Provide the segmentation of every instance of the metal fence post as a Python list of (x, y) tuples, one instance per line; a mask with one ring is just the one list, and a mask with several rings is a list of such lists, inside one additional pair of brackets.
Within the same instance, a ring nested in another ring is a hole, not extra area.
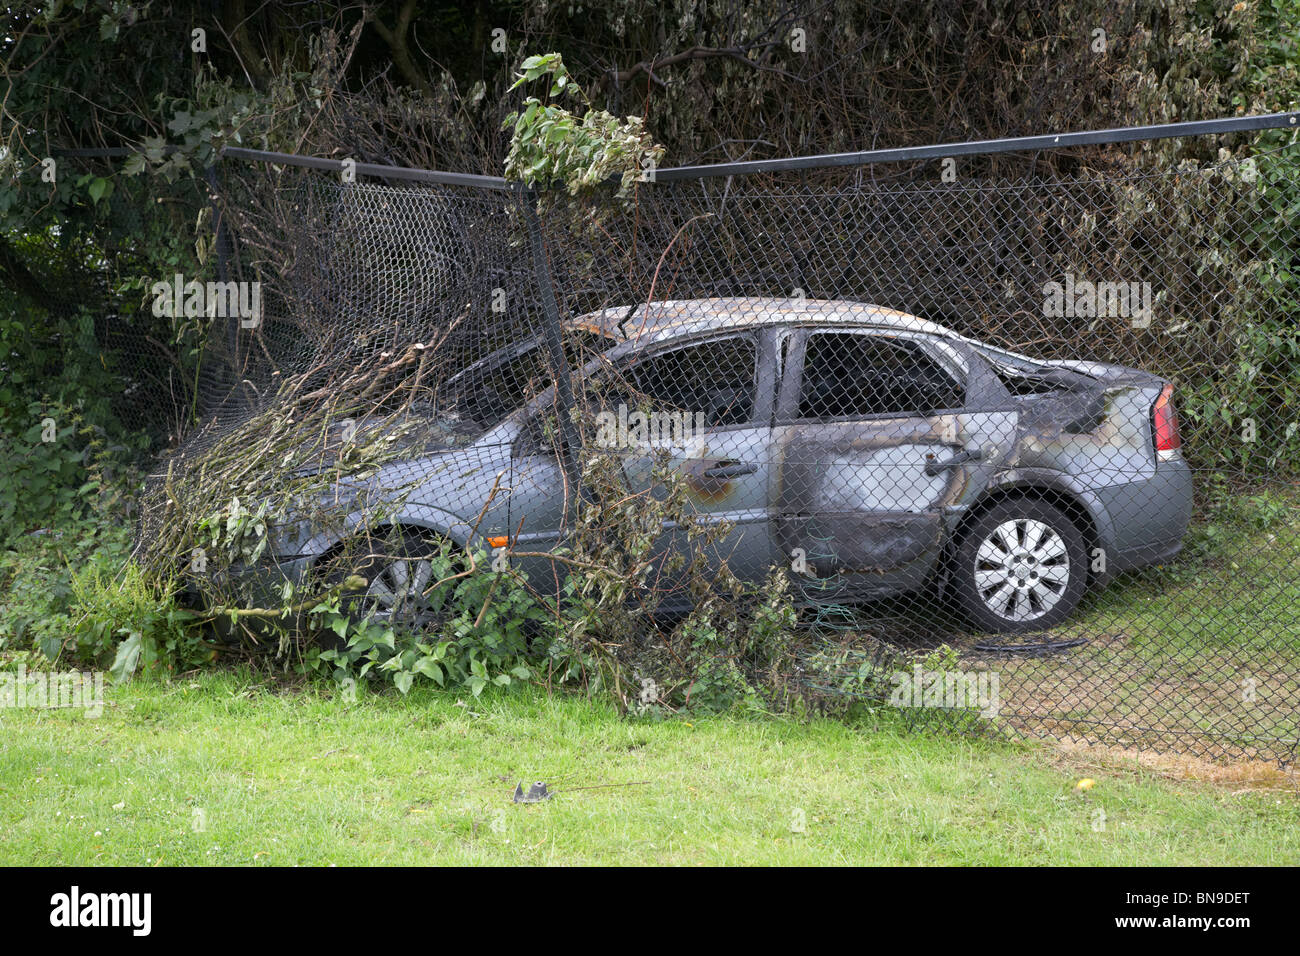
[(544, 333), (551, 364), (555, 374), (562, 441), (562, 458), (573, 502), (581, 498), (581, 474), (577, 457), (580, 446), (580, 436), (572, 415), (575, 405), (568, 363), (564, 353), (559, 311), (545, 249), (540, 220), (536, 212), (536, 194), (528, 190), (521, 198), (525, 216), (544, 320)]

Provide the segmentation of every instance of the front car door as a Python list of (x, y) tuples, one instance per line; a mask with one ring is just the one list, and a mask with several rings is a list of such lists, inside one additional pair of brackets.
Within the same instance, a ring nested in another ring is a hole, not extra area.
[[(756, 581), (763, 579), (771, 563), (771, 420), (778, 379), (768, 336), (741, 332), (663, 346), (613, 359), (613, 366), (580, 383), (584, 438), (593, 452), (617, 455), (631, 493), (651, 493), (658, 459), (685, 478), (690, 509), (703, 525), (719, 526), (703, 556), (714, 570), (723, 562), (740, 578)], [(572, 518), (554, 442), (541, 438), (547, 412), (527, 423), (517, 444), (512, 470), (511, 523), (517, 549), (524, 552), (549, 551), (561, 543)], [(657, 571), (649, 585), (667, 593), (664, 603), (669, 608), (686, 602), (680, 588), (694, 549), (684, 528), (666, 526), (652, 556)], [(545, 590), (561, 585), (562, 570), (538, 555), (519, 561), (530, 581)], [(684, 559), (675, 571), (667, 559), (674, 554)]]
[[(735, 575), (749, 581), (761, 581), (771, 563), (770, 492), (771, 417), (776, 378), (774, 363), (764, 359), (768, 341), (756, 333), (724, 335), (636, 354), (621, 367), (620, 405), (603, 409), (606, 421), (617, 423), (614, 445), (623, 459), (626, 478), (632, 492), (651, 490), (656, 460), (663, 460), (685, 480), (690, 510), (700, 524), (716, 528), (702, 556), (713, 571), (724, 561)], [(657, 584), (668, 591), (683, 584), (684, 571), (703, 541), (692, 542), (684, 528), (668, 527), (655, 552), (662, 568)], [(683, 559), (677, 571), (662, 566), (662, 561), (673, 554)]]

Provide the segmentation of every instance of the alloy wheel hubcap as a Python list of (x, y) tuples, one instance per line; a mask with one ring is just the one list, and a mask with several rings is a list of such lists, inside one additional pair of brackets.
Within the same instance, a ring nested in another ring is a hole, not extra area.
[(1012, 519), (999, 524), (980, 545), (974, 563), (975, 586), (980, 598), (990, 611), (1009, 621), (1030, 621), (1045, 615), (1059, 602), (1069, 584), (1070, 568), (1068, 550), (1060, 534), (1043, 522), (1031, 519)]
[(365, 592), (367, 604), (373, 609), (372, 619), (392, 623), (401, 623), (419, 627), (432, 621), (435, 616), (425, 592), (433, 580), (433, 565), (429, 560), (415, 559), (395, 559), (374, 574)]

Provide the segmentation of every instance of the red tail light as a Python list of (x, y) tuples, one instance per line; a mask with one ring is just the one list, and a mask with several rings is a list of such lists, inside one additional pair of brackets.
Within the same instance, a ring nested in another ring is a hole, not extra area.
[(1155, 448), (1158, 453), (1170, 453), (1159, 455), (1163, 458), (1172, 457), (1173, 452), (1181, 447), (1181, 443), (1177, 413), (1172, 403), (1173, 384), (1166, 384), (1152, 409), (1153, 432)]

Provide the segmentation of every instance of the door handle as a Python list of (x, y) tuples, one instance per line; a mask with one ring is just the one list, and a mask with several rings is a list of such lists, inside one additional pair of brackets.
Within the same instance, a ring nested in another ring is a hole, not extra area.
[(734, 460), (724, 460), (703, 471), (704, 478), (728, 479), (756, 473), (757, 469), (757, 464), (739, 462)]
[(931, 455), (927, 455), (927, 460), (924, 471), (927, 476), (935, 477), (942, 472), (972, 461), (980, 461), (983, 457), (983, 450), (978, 448), (964, 450), (956, 453), (948, 459), (941, 462), (934, 459)]

